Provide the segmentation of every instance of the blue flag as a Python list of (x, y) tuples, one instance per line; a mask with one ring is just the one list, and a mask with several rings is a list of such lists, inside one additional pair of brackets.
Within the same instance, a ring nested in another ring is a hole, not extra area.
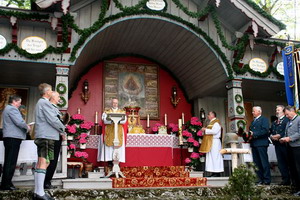
[(283, 49), (282, 54), (283, 61), (284, 67), (284, 74), (285, 84), (286, 94), (288, 105), (293, 106), (294, 106), (293, 89), (293, 88), (295, 84), (294, 74), (293, 61), (293, 46), (288, 46)]

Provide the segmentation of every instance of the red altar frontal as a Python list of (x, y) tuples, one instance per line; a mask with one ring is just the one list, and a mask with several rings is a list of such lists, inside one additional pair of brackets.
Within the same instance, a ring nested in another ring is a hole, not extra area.
[[(174, 166), (185, 165), (184, 160), (188, 155), (187, 149), (181, 149), (179, 145), (178, 137), (173, 135), (141, 134), (127, 134), (126, 145), (126, 163), (120, 163), (120, 166)], [(87, 147), (86, 151), (89, 155), (88, 161), (92, 162), (97, 165), (101, 163), (97, 163), (97, 158), (99, 141), (100, 135), (90, 135), (87, 143)]]

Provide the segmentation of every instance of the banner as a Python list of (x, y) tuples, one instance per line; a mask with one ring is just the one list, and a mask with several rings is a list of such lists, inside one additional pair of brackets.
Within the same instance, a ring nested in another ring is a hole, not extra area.
[(296, 50), (294, 54), (294, 65), (295, 79), (294, 96), (294, 103), (296, 111), (298, 111), (300, 106), (299, 103), (299, 88), (300, 72), (299, 74), (300, 70), (300, 51), (298, 50)]
[(294, 106), (293, 88), (295, 85), (295, 81), (293, 63), (293, 46), (288, 46), (283, 49), (282, 54), (283, 61), (284, 67), (284, 76), (285, 82), (286, 94), (288, 105), (293, 106)]

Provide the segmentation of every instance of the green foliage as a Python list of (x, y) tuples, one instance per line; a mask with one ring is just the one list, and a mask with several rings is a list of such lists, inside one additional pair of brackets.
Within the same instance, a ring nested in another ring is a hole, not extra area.
[(241, 165), (235, 169), (231, 176), (229, 178), (229, 182), (224, 189), (226, 193), (230, 195), (231, 199), (246, 200), (252, 200), (257, 199), (257, 200), (261, 199), (261, 197), (262, 189), (258, 187), (255, 186), (256, 176), (252, 170), (250, 169), (254, 169), (254, 165), (252, 164), (249, 169), (246, 165)]

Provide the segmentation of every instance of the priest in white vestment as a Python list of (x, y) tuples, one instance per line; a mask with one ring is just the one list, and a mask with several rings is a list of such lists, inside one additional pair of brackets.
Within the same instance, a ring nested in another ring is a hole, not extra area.
[(221, 172), (223, 172), (224, 168), (223, 157), (220, 151), (222, 148), (221, 137), (222, 139), (222, 129), (220, 123), (220, 121), (216, 118), (216, 114), (213, 110), (208, 113), (208, 118), (210, 121), (209, 125), (205, 128), (202, 128), (202, 131), (204, 131), (206, 135), (211, 137), (211, 145), (210, 149), (206, 154), (205, 171), (210, 172), (212, 172), (212, 177), (219, 177)]
[[(113, 157), (114, 147), (113, 143), (114, 137), (114, 132), (113, 123), (111, 120), (107, 119), (107, 113), (125, 113), (123, 110), (118, 108), (118, 99), (112, 99), (112, 108), (111, 108), (107, 110), (102, 114), (102, 118), (103, 122), (105, 125), (105, 133), (101, 135), (99, 144), (98, 153), (98, 161), (102, 161), (106, 162), (109, 161), (113, 161)], [(118, 136), (120, 144), (119, 151), (119, 162), (125, 162), (125, 141), (123, 125), (121, 125), (126, 123), (127, 118), (125, 115), (125, 119), (124, 119), (119, 122), (118, 129), (119, 129)]]

